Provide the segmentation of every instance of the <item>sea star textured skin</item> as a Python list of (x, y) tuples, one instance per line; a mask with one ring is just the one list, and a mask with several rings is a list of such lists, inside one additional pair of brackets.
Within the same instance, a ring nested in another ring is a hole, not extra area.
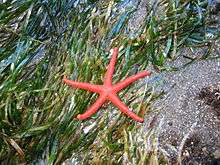
[(146, 71), (139, 73), (124, 80), (114, 85), (112, 83), (112, 79), (118, 53), (118, 48), (114, 48), (113, 51), (112, 57), (105, 76), (103, 85), (98, 85), (81, 82), (74, 81), (72, 80), (68, 80), (64, 75), (63, 81), (64, 83), (73, 88), (78, 88), (86, 90), (97, 93), (100, 95), (99, 97), (94, 104), (90, 107), (88, 109), (85, 113), (77, 115), (78, 120), (83, 120), (88, 118), (92, 115), (97, 112), (97, 111), (107, 100), (112, 102), (115, 106), (119, 108), (119, 110), (136, 121), (141, 122), (145, 121), (144, 120), (131, 111), (129, 109), (119, 98), (117, 95), (117, 91), (118, 92), (132, 83), (137, 80), (144, 77), (149, 76), (150, 76), (150, 72)]

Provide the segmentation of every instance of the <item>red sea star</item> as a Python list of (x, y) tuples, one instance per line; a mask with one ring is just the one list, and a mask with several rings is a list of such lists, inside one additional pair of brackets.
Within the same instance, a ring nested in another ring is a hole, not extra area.
[(113, 51), (112, 57), (109, 64), (107, 72), (105, 76), (104, 83), (103, 85), (97, 85), (69, 80), (65, 77), (64, 76), (63, 82), (70, 86), (74, 88), (78, 88), (86, 90), (97, 93), (100, 95), (99, 97), (94, 104), (90, 107), (88, 109), (85, 113), (77, 115), (78, 120), (83, 120), (88, 118), (98, 110), (104, 103), (107, 100), (111, 101), (114, 105), (118, 107), (120, 111), (121, 111), (133, 119), (139, 122), (143, 122), (144, 120), (131, 111), (129, 109), (119, 98), (117, 95), (117, 91), (118, 92), (133, 82), (139, 79), (150, 75), (150, 72), (146, 71), (139, 73), (124, 80), (114, 85), (112, 83), (112, 79), (115, 65), (118, 53), (118, 48), (114, 48)]

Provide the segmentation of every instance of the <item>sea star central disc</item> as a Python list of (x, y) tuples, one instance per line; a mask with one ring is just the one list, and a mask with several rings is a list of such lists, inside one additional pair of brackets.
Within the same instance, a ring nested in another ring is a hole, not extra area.
[(93, 105), (89, 107), (87, 111), (85, 113), (77, 115), (78, 120), (83, 120), (88, 118), (95, 113), (96, 113), (99, 108), (108, 100), (112, 102), (115, 106), (119, 108), (119, 110), (136, 121), (141, 122), (145, 121), (144, 120), (131, 111), (129, 109), (119, 98), (117, 95), (117, 91), (118, 92), (132, 83), (137, 80), (144, 77), (149, 76), (150, 76), (150, 72), (146, 71), (139, 73), (124, 80), (118, 83), (113, 85), (112, 83), (112, 79), (118, 53), (118, 48), (114, 48), (113, 51), (112, 57), (105, 76), (104, 83), (103, 85), (98, 85), (81, 82), (73, 81), (74, 80), (69, 80), (65, 77), (64, 76), (63, 82), (70, 86), (74, 88), (78, 88), (86, 90), (97, 93), (100, 95), (99, 97)]

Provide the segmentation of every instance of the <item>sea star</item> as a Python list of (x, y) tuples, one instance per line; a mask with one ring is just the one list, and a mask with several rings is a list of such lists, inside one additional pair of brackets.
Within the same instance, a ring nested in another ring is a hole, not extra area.
[(119, 98), (117, 95), (117, 91), (118, 92), (129, 85), (133, 82), (139, 79), (150, 75), (150, 72), (146, 71), (139, 73), (124, 80), (114, 85), (112, 83), (112, 79), (115, 65), (118, 53), (118, 48), (114, 48), (113, 51), (112, 57), (105, 76), (103, 85), (98, 85), (81, 82), (74, 81), (72, 80), (68, 80), (64, 75), (63, 82), (70, 86), (74, 88), (78, 88), (86, 90), (97, 93), (100, 95), (99, 97), (94, 104), (90, 107), (88, 109), (85, 113), (77, 115), (78, 120), (83, 120), (88, 118), (95, 113), (96, 113), (99, 108), (108, 100), (112, 102), (115, 106), (119, 108), (119, 110), (138, 122), (143, 122), (144, 120), (131, 111), (129, 109)]

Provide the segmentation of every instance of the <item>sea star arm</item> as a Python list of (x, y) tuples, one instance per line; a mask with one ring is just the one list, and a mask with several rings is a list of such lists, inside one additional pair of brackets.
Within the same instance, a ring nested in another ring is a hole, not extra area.
[(65, 76), (63, 79), (63, 82), (72, 87), (73, 88), (78, 88), (86, 90), (93, 92), (99, 93), (102, 92), (102, 88), (101, 85), (96, 85), (87, 83), (79, 82), (67, 79)]
[(130, 77), (114, 85), (113, 90), (114, 91), (116, 92), (121, 90), (122, 89), (126, 87), (130, 84), (139, 79), (150, 75), (150, 72), (146, 71), (139, 73), (136, 75)]
[(108, 67), (105, 77), (104, 84), (110, 86), (112, 85), (112, 79), (114, 71), (114, 69), (118, 53), (118, 48), (114, 48), (113, 51), (113, 53)]
[(97, 111), (102, 105), (106, 100), (106, 96), (102, 95), (100, 95), (98, 99), (96, 101), (85, 113), (77, 115), (77, 117), (79, 120), (83, 120), (88, 118), (93, 114), (97, 112)]
[(134, 112), (130, 111), (128, 107), (119, 99), (117, 95), (113, 94), (109, 96), (109, 100), (112, 101), (113, 104), (119, 108), (119, 110), (120, 110), (127, 115), (133, 119), (139, 122), (143, 122), (144, 121), (143, 118), (140, 117), (135, 114)]

